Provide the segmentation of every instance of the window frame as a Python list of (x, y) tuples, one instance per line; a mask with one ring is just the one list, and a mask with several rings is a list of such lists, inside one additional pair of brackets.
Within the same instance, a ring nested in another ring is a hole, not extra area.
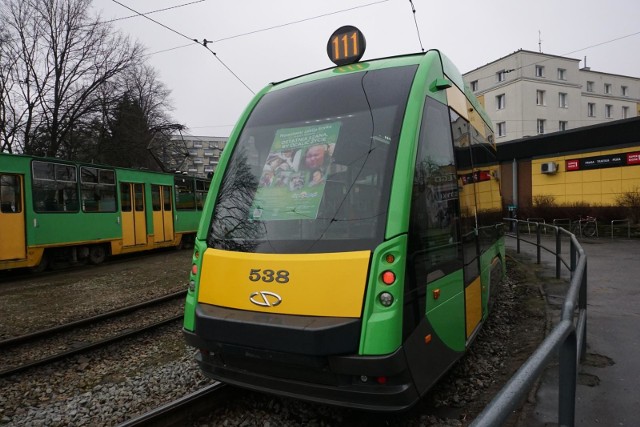
[(564, 108), (564, 109), (568, 108), (568, 94), (564, 92), (559, 92), (559, 108)]
[(567, 70), (563, 68), (558, 68), (558, 80), (566, 81), (567, 80), (566, 76), (566, 72)]
[(613, 118), (613, 105), (611, 104), (605, 104), (605, 118), (609, 118), (607, 119)]

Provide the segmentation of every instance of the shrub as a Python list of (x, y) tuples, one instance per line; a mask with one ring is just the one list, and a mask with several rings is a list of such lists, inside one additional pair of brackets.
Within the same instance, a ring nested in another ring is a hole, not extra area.
[(629, 220), (633, 222), (634, 224), (640, 222), (640, 188), (636, 186), (633, 190), (623, 193), (616, 197), (616, 200), (619, 206), (624, 207)]

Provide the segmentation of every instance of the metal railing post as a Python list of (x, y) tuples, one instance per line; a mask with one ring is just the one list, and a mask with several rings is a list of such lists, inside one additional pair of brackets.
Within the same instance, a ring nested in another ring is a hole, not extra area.
[(570, 263), (571, 279), (574, 276), (576, 268), (576, 258), (577, 248), (575, 247), (574, 240), (571, 236), (570, 238)]
[(559, 356), (559, 399), (558, 426), (569, 426), (573, 427), (575, 423), (575, 403), (577, 375), (576, 340), (575, 329), (566, 338), (560, 347)]
[(520, 254), (520, 234), (519, 225), (519, 221), (517, 221), (515, 222), (516, 228), (516, 239), (517, 249), (517, 253)]
[(558, 280), (561, 276), (561, 246), (562, 248), (561, 241), (561, 233), (559, 228), (555, 226), (556, 248), (556, 277)]
[(587, 275), (588, 271), (587, 267), (588, 259), (585, 259), (585, 263), (579, 295), (578, 302), (578, 306), (580, 313), (585, 313), (584, 320), (584, 324), (581, 331), (580, 342), (581, 342), (580, 349), (580, 358), (584, 360), (586, 353), (587, 324), (586, 318), (587, 302)]
[(536, 225), (536, 232), (537, 246), (536, 244), (537, 250), (537, 264), (541, 264), (541, 240), (540, 223), (535, 223)]

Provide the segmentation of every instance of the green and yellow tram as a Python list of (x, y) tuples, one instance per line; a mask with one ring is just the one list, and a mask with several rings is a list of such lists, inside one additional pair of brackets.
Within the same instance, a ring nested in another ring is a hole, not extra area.
[(343, 27), (333, 35), (326, 48), (339, 66), (267, 86), (250, 103), (232, 133), (212, 185), (196, 240), (183, 329), (188, 343), (199, 349), (196, 358), (204, 373), (218, 380), (247, 388), (331, 404), (385, 411), (403, 410), (416, 402), (464, 353), (483, 324), (505, 270), (499, 179), (491, 124), (454, 65), (439, 51), (358, 62), (365, 39), (354, 27)]
[(0, 270), (29, 267), (35, 269), (44, 269), (52, 261), (100, 263), (109, 256), (193, 243), (209, 184), (208, 180), (173, 174), (79, 163), (55, 159), (0, 153)]

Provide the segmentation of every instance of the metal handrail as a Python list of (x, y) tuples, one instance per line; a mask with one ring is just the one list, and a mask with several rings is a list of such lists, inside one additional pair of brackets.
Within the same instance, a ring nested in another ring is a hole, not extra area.
[(611, 237), (613, 240), (614, 236), (614, 223), (625, 223), (626, 221), (627, 227), (627, 238), (630, 238), (630, 221), (627, 219), (624, 219), (620, 220), (612, 220), (611, 223)]
[[(536, 350), (473, 422), (470, 426), (494, 426), (504, 424), (513, 411), (517, 409), (536, 380), (551, 361), (556, 351), (559, 351), (559, 393), (558, 426), (575, 426), (575, 402), (578, 365), (586, 351), (587, 289), (587, 257), (575, 236), (563, 228), (546, 224), (534, 223), (537, 237), (536, 244), (520, 238), (519, 225), (527, 221), (504, 218), (515, 224), (515, 235), (506, 233), (517, 240), (517, 252), (520, 253), (520, 240), (537, 245), (537, 262), (540, 263), (540, 251), (544, 249), (556, 255), (556, 277), (560, 277), (560, 264), (563, 263), (571, 274), (570, 284), (561, 313), (560, 321), (551, 331)], [(541, 244), (540, 228), (550, 228), (554, 230), (556, 243), (555, 253)], [(561, 252), (561, 238), (564, 234), (570, 238), (570, 260), (568, 264), (562, 261)]]
[[(529, 234), (531, 234), (531, 229), (530, 224), (537, 223), (546, 223), (545, 219), (543, 218), (527, 218), (527, 226)], [(545, 230), (544, 229), (546, 235), (546, 228)]]

